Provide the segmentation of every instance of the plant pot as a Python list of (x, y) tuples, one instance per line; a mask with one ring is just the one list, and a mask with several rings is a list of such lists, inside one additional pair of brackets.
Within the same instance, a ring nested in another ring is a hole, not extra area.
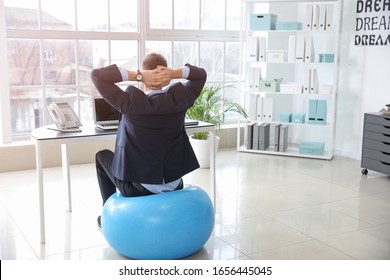
[[(207, 140), (201, 140), (193, 138), (192, 134), (189, 138), (191, 144), (199, 163), (200, 167), (205, 169), (210, 168), (210, 140), (211, 142), (210, 134)], [(218, 151), (219, 142), (220, 138), (218, 136), (214, 136), (215, 138), (215, 148), (214, 150), (216, 155), (217, 149)]]

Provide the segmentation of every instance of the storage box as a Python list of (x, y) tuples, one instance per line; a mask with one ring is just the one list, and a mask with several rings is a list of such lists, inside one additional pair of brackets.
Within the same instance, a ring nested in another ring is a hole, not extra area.
[(271, 50), (267, 52), (267, 62), (271, 62), (276, 63), (286, 62), (287, 60), (287, 51), (281, 50)]
[(333, 63), (334, 61), (334, 54), (319, 54), (319, 62), (329, 63)]
[(302, 30), (302, 23), (300, 22), (276, 22), (276, 30)]
[(299, 145), (299, 152), (300, 154), (317, 155), (322, 155), (324, 152), (324, 143), (322, 142), (303, 142), (303, 143)]
[(293, 114), (292, 115), (292, 121), (290, 122), (295, 123), (305, 123), (305, 113), (295, 113)]
[(277, 16), (273, 14), (251, 14), (250, 17), (250, 30), (275, 30), (277, 18)]
[(290, 123), (292, 119), (292, 113), (288, 112), (281, 112), (279, 116), (279, 121), (281, 122)]
[(280, 85), (280, 92), (287, 93), (302, 93), (303, 91), (303, 85), (298, 83), (284, 83)]
[(318, 92), (320, 94), (326, 94), (330, 95), (332, 92), (332, 86), (330, 85), (319, 85)]
[(283, 79), (261, 79), (260, 82), (260, 91), (263, 92), (278, 92), (280, 89), (280, 84), (282, 80)]

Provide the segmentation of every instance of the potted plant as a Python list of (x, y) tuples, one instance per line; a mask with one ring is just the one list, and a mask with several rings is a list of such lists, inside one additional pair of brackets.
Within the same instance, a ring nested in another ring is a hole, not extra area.
[(390, 103), (385, 105), (387, 109), (387, 111), (390, 111)]
[[(215, 125), (216, 129), (219, 130), (224, 121), (225, 114), (229, 112), (235, 112), (247, 119), (248, 116), (246, 110), (239, 105), (226, 98), (222, 97), (219, 91), (224, 87), (218, 84), (217, 85), (205, 86), (191, 108), (187, 109), (186, 118), (210, 123)], [(197, 132), (190, 136), (190, 140), (199, 162), (201, 168), (209, 168), (210, 164), (209, 159), (209, 152), (210, 143), (207, 141), (209, 136), (209, 132)], [(218, 136), (216, 139), (215, 152), (217, 151), (219, 140)]]

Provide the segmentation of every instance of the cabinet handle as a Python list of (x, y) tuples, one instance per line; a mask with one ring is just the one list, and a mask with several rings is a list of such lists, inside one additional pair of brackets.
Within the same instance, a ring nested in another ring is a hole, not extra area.
[(390, 163), (385, 162), (381, 161), (380, 160), (381, 163), (386, 165), (390, 166)]

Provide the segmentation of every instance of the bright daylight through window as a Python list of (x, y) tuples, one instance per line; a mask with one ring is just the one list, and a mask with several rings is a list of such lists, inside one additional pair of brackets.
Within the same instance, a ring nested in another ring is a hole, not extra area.
[[(240, 1), (232, 0), (73, 0), (67, 1), (51, 0), (2, 0), (4, 7), (6, 32), (0, 39), (6, 41), (8, 56), (8, 78), (12, 135), (13, 139), (26, 139), (33, 129), (52, 122), (46, 106), (54, 101), (68, 101), (83, 121), (92, 120), (92, 97), (98, 94), (91, 82), (90, 75), (92, 69), (115, 63), (127, 69), (137, 69), (144, 55), (150, 52), (158, 52), (167, 57), (170, 66), (179, 67), (187, 62), (204, 67), (208, 73), (208, 84), (230, 85), (222, 91), (225, 96), (236, 102), (240, 101), (238, 86), (240, 81), (239, 72), (239, 57)], [(228, 119), (236, 116), (225, 116)]]

